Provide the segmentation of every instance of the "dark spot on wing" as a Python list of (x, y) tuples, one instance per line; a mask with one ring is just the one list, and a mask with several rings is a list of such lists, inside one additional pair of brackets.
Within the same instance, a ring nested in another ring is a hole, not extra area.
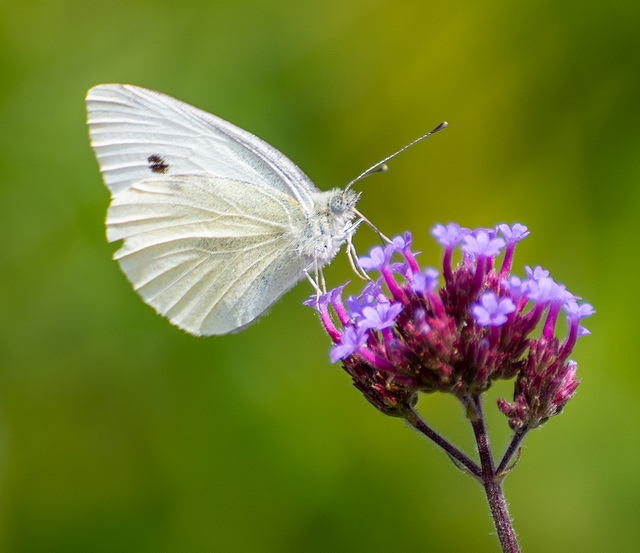
[(154, 154), (146, 158), (149, 164), (150, 170), (154, 173), (165, 174), (169, 167), (162, 158), (158, 154)]

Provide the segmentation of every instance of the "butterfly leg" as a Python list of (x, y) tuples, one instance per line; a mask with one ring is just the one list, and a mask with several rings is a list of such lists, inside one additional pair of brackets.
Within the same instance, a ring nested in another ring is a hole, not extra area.
[(349, 262), (353, 271), (360, 279), (368, 281), (372, 281), (371, 277), (364, 271), (360, 265), (355, 247), (353, 244), (351, 235), (349, 235), (347, 239), (347, 244), (346, 251)]
[(323, 271), (318, 265), (317, 256), (314, 259), (314, 274), (313, 278), (310, 274), (311, 266), (307, 266), (304, 270), (304, 274), (311, 284), (315, 290), (319, 299), (320, 295), (327, 293), (326, 292), (326, 283)]
[(316, 255), (314, 260), (315, 264), (315, 274), (316, 282), (320, 284), (320, 288), (322, 289), (322, 294), (326, 293), (326, 283), (323, 271), (322, 270), (318, 265), (318, 260)]
[(360, 212), (354, 208), (355, 214), (359, 217), (361, 221), (365, 223), (378, 235), (382, 242), (388, 244), (392, 243), (391, 239), (390, 239), (385, 235), (369, 220)]
[(319, 284), (317, 280), (317, 273), (315, 276), (316, 278), (312, 277), (309, 273), (308, 269), (304, 269), (304, 274), (316, 292), (316, 293), (318, 297), (322, 294), (322, 291)]

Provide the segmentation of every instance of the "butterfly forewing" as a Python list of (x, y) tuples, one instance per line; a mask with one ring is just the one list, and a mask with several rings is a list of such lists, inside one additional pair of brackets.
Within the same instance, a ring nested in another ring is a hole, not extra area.
[(313, 208), (311, 194), (318, 191), (311, 181), (298, 167), (279, 151), (254, 135), (235, 126), (220, 118), (163, 94), (136, 86), (116, 84), (103, 84), (92, 88), (87, 95), (87, 107), (91, 141), (106, 183), (114, 196), (133, 184), (155, 174), (207, 175), (230, 178), (271, 187), (293, 196), (308, 213)]

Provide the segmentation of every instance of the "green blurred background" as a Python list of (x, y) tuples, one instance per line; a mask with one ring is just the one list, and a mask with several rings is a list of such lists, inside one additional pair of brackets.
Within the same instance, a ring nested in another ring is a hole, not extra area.
[[(564, 414), (527, 438), (519, 467), (506, 479), (506, 492), (524, 551), (636, 552), (640, 538), (638, 456), (638, 363), (631, 347), (637, 327), (640, 147), (640, 12), (636, 1), (436, 2), (406, 1), (278, 1), (4, 0), (0, 6), (0, 548), (8, 552), (268, 552), (499, 551), (482, 490), (420, 436), (368, 406), (339, 367), (328, 364), (328, 340), (311, 310), (299, 304), (311, 291), (303, 282), (257, 324), (239, 335), (204, 339), (188, 336), (159, 317), (137, 297), (111, 257), (118, 245), (105, 243), (103, 221), (109, 198), (88, 143), (84, 106), (85, 90), (100, 82), (126, 82), (157, 89), (230, 120), (269, 141), (298, 163), (322, 189), (344, 184), (366, 167), (446, 119), (450, 128), (394, 160), (390, 173), (363, 181), (360, 209), (388, 235), (411, 229), (424, 263), (438, 265), (441, 253), (428, 234), (433, 223), (453, 220), (468, 227), (518, 221), (529, 225), (532, 235), (518, 248), (514, 269), (540, 264), (599, 311), (586, 325), (594, 335), (581, 339), (574, 353), (583, 382)], [(458, 444), (471, 449), (469, 430), (459, 407), (448, 397), (425, 397), (419, 406), (426, 418)], [(494, 405), (496, 395), (510, 396), (510, 385), (495, 388), (487, 405), (495, 450), (503, 450), (509, 430)], [(352, 277), (342, 255), (326, 273), (330, 286)], [(355, 241), (362, 252), (376, 240), (363, 228)]]

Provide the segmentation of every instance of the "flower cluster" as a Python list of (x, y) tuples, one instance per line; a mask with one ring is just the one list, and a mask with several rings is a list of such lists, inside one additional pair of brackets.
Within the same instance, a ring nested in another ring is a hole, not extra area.
[[(499, 408), (508, 418), (512, 429), (535, 428), (560, 411), (574, 394), (579, 382), (576, 378), (576, 363), (568, 359), (578, 337), (589, 333), (579, 322), (594, 312), (589, 303), (578, 304), (575, 297), (540, 267), (526, 269), (527, 276), (524, 280), (510, 274), (516, 244), (530, 233), (524, 225), (516, 224), (470, 230), (455, 224), (435, 225), (431, 233), (444, 248), (442, 275), (444, 284), (440, 287), (438, 270), (420, 267), (412, 250), (410, 233), (396, 237), (385, 247), (374, 247), (367, 256), (359, 258), (360, 267), (368, 273), (379, 273), (379, 278), (368, 282), (360, 294), (342, 300), (344, 285), (319, 296), (315, 295), (305, 302), (319, 312), (323, 325), (334, 343), (330, 355), (333, 362), (340, 360), (356, 386), (372, 404), (386, 414), (401, 416), (417, 402), (417, 392), (445, 391), (462, 399), (485, 392), (494, 380), (516, 378), (513, 403), (499, 400)], [(557, 319), (562, 309), (566, 314), (568, 330), (563, 342), (554, 336)], [(461, 261), (454, 268), (453, 257), (458, 246), (462, 252)], [(503, 252), (501, 266), (496, 267), (496, 258)]]

